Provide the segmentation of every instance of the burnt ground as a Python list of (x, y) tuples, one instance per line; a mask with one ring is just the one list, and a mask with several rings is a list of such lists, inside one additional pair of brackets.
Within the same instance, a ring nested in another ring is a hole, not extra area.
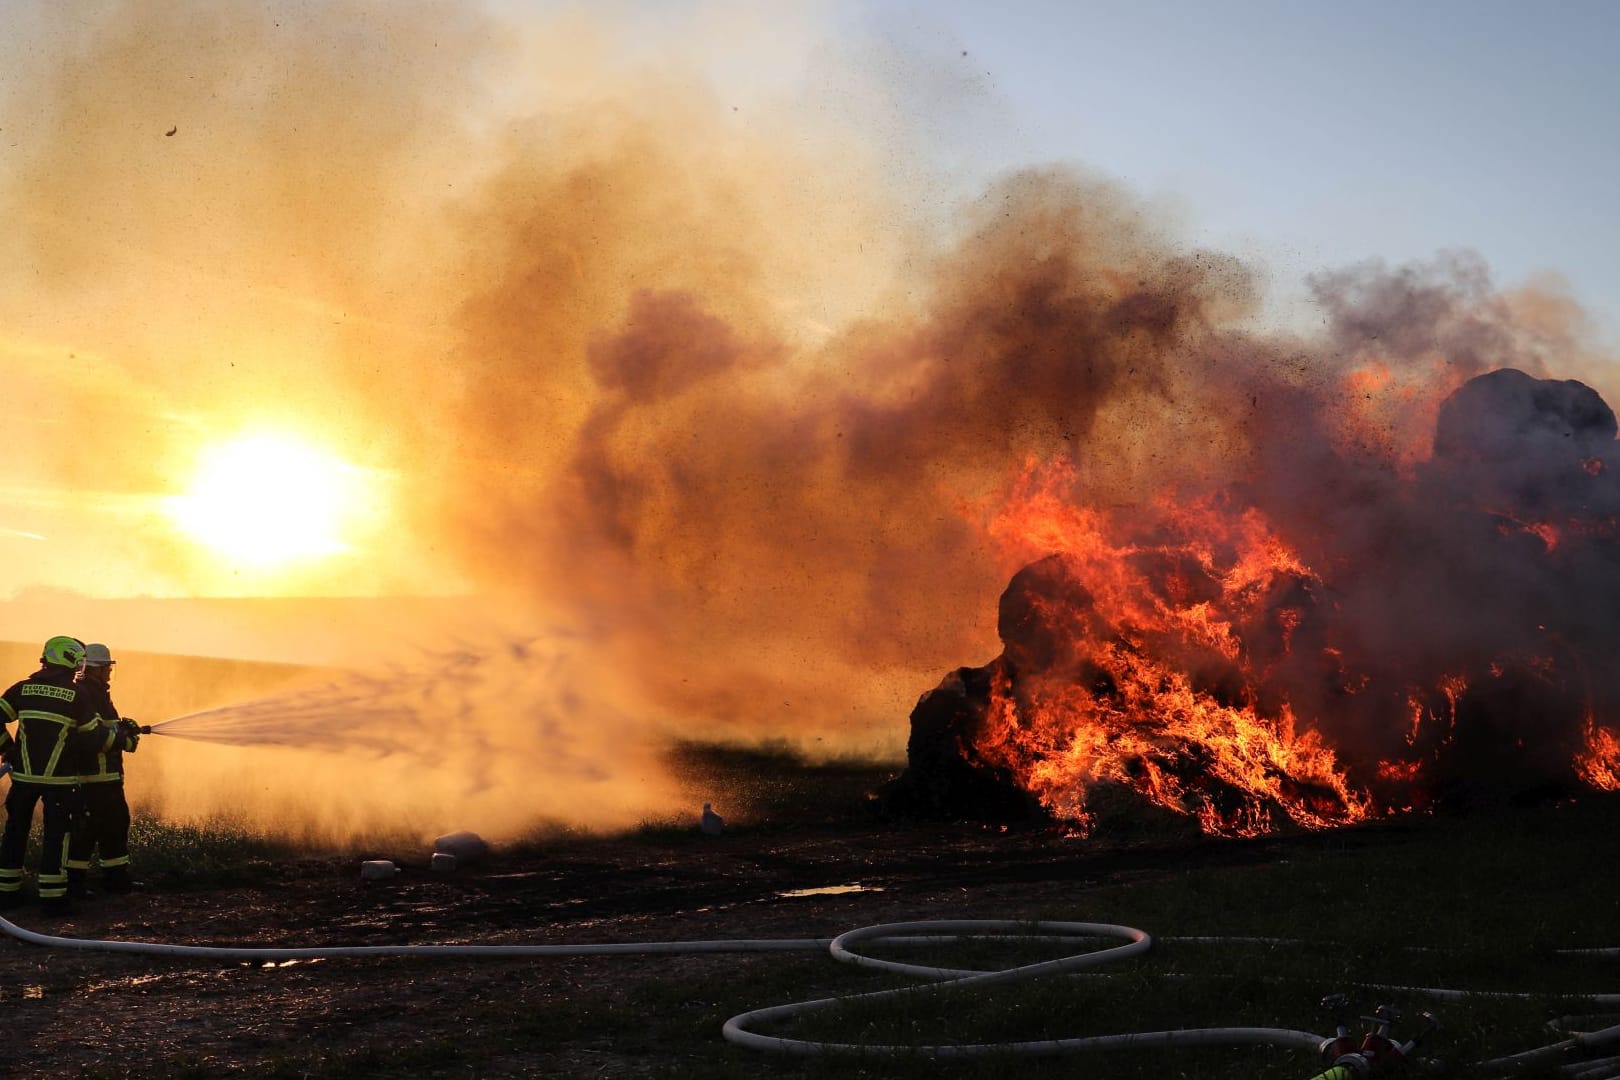
[[(1410, 824), (1388, 823), (1343, 832), (1218, 841), (1121, 813), (1104, 836), (1084, 840), (1058, 829), (903, 823), (876, 817), (858, 799), (874, 772), (809, 770), (786, 801), (755, 800), (750, 814), (715, 837), (679, 822), (615, 837), (564, 836), (502, 848), (450, 874), (432, 874), (424, 852), (367, 852), (399, 862), (403, 873), (384, 881), (362, 881), (358, 853), (247, 860), (245, 868), (199, 880), (160, 872), (130, 896), (92, 896), (75, 915), (47, 921), (33, 905), (8, 914), (17, 926), (65, 937), (240, 947), (460, 944), (522, 945), (832, 937), (855, 927), (914, 920), (1043, 918), (1128, 922), (1164, 934), (1165, 911), (1136, 920), (1141, 889), (1180, 890), (1188, 911), (1209, 903), (1197, 883), (1215, 874), (1248, 878), (1292, 861), (1300, 869), (1350, 852), (1366, 866), (1422, 841)], [(377, 957), (245, 962), (81, 950), (0, 937), (0, 1077), (720, 1077), (884, 1075), (815, 1068), (730, 1045), (720, 1035), (725, 1019), (748, 1009), (849, 992), (861, 974), (819, 952), (518, 958)], [(1595, 837), (1613, 836), (1614, 806), (1588, 826)], [(1442, 857), (1434, 872), (1443, 895), (1454, 872)], [(1124, 888), (1127, 911), (1109, 912), (1107, 897)], [(1481, 848), (1494, 851), (1498, 834), (1484, 830)], [(739, 760), (739, 772), (757, 771), (760, 761)], [(1324, 881), (1321, 897), (1337, 895), (1340, 886)]]
[[(74, 916), (47, 921), (31, 906), (10, 915), (25, 928), (63, 936), (225, 946), (573, 943), (827, 937), (873, 923), (942, 918), (1092, 918), (1075, 910), (1075, 892), (1097, 882), (1185, 872), (1191, 865), (1272, 859), (1283, 840), (1099, 849), (1051, 830), (1007, 833), (977, 826), (901, 826), (871, 823), (702, 836), (695, 830), (502, 850), (449, 876), (409, 867), (390, 881), (362, 882), (353, 857), (334, 856), (283, 863), (261, 882), (209, 889), (147, 887), (129, 896), (90, 898)], [(679, 1072), (653, 1025), (636, 1024), (633, 1017), (653, 1009), (668, 1023), (699, 1027), (698, 1053), (740, 1059), (754, 1054), (723, 1042), (719, 1026), (737, 1010), (707, 986), (750, 984), (783, 954), (506, 959), (370, 958), (272, 963), (212, 961), (47, 947), (0, 938), (7, 1076), (663, 1076)], [(599, 1029), (581, 1011), (624, 1011), (632, 1030)], [(693, 1031), (670, 1032), (668, 1051), (692, 1055)], [(797, 988), (784, 999), (744, 1000), (744, 1008), (799, 1000)], [(861, 892), (789, 894), (857, 883)], [(807, 952), (799, 965), (840, 966)]]

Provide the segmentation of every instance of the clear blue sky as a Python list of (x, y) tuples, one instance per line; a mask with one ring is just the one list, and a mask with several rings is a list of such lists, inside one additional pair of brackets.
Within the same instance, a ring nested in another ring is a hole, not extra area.
[(1547, 271), (1563, 275), (1612, 348), (1620, 337), (1620, 2), (1465, 0), (1342, 2), (1265, 0), (1078, 0), (1071, 2), (936, 0), (850, 0), (844, 14), (902, 49), (955, 53), (1004, 108), (1009, 138), (985, 151), (1008, 164), (1072, 161), (1179, 204), (1193, 239), (1265, 261), (1281, 291), (1310, 271), (1376, 258), (1399, 264), (1462, 247), (1484, 255), (1499, 285), (1511, 287)]

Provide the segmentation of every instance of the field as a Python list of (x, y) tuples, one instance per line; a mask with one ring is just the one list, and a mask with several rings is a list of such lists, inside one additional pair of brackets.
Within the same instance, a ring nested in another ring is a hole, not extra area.
[[(1426, 1076), (1478, 1075), (1470, 1063), (1559, 1041), (1550, 1019), (1595, 1029), (1619, 1021), (1579, 995), (1620, 991), (1620, 960), (1562, 956), (1561, 948), (1620, 945), (1620, 802), (1613, 797), (1246, 840), (1206, 840), (1173, 821), (1116, 815), (1095, 836), (883, 821), (864, 798), (893, 770), (863, 761), (813, 765), (780, 748), (684, 747), (680, 757), (694, 779), (748, 781), (753, 801), (722, 836), (702, 835), (693, 820), (650, 822), (626, 836), (539, 834), (448, 875), (430, 873), (421, 847), (401, 840), (343, 852), (297, 852), (224, 823), (203, 828), (139, 821), (134, 848), (142, 888), (130, 897), (91, 897), (75, 916), (47, 924), (31, 905), (12, 914), (18, 926), (62, 936), (224, 946), (614, 943), (740, 939), (824, 939), (869, 924), (922, 920), (1057, 920), (1119, 923), (1147, 930), (1157, 940), (1147, 954), (1086, 974), (852, 1004), (758, 1030), (816, 1040), (915, 1045), (1045, 1039), (1194, 1027), (1267, 1026), (1331, 1033), (1323, 996), (1342, 991), (1355, 999), (1350, 1018), (1387, 1002), (1405, 1013), (1398, 1036), (1419, 1030), (1418, 1013), (1432, 1009), (1442, 1026), (1420, 1050)], [(907, 984), (907, 979), (836, 962), (824, 949), (663, 955), (461, 958), (428, 955), (288, 960), (208, 960), (50, 947), (0, 938), (5, 1076), (104, 1077), (999, 1077), (1015, 1067), (1025, 1076), (1309, 1078), (1321, 1067), (1310, 1051), (1253, 1047), (1155, 1049), (1030, 1058), (804, 1057), (767, 1054), (722, 1039), (726, 1018), (752, 1009)], [(880, 951), (912, 963), (991, 968), (1062, 956), (1052, 945), (975, 942)], [(1372, 984), (1514, 991), (1525, 996), (1438, 1001)], [(361, 881), (363, 858), (393, 858), (405, 871), (387, 881)], [(1245, 943), (1185, 940), (1201, 936), (1269, 938)]]

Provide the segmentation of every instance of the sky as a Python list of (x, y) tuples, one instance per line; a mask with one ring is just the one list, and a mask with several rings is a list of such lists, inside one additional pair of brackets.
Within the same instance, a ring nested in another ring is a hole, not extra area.
[[(122, 648), (312, 662), (307, 652), (242, 644), (256, 631), (129, 605), (210, 599), (277, 600), (275, 634), (319, 638), (325, 660), (407, 662), (397, 639), (419, 633), (431, 674), (455, 657), (561, 656), (567, 685), (526, 688), (515, 713), (617, 740), (637, 722), (903, 744), (906, 710), (944, 672), (995, 654), (997, 597), (1041, 544), (1008, 528), (1009, 512), (1056, 495), (1088, 515), (1226, 490), (1296, 453), (1303, 431), (1398, 473), (1427, 456), (1440, 401), (1469, 377), (1502, 365), (1588, 382), (1614, 401), (1620, 308), (1615, 67), (1607, 61), (1620, 10), (1605, 3), (989, 3), (828, 0), (814, 3), (297, 0), (69, 5), (13, 0), (0, 51), (0, 364), (8, 392), (0, 481), (0, 587), (8, 636), (25, 641), (61, 632), (53, 611)], [(390, 608), (360, 631), (308, 598), (448, 600), (423, 618)]]
[[(1119, 185), (1176, 242), (1244, 259), (1263, 295), (1255, 317), (1303, 329), (1322, 319), (1307, 282), (1370, 261), (1399, 267), (1472, 252), (1495, 289), (1532, 285), (1566, 301), (1588, 345), (1611, 354), (1620, 338), (1620, 219), (1609, 207), (1620, 151), (1609, 107), (1620, 86), (1607, 52), (1620, 23), (1613, 4), (1568, 2), (1541, 9), (1513, 3), (977, 3), (852, 0), (780, 5), (622, 2), (600, 5), (494, 0), (485, 8), (406, 3), (390, 14), (368, 3), (268, 5), (264, 23), (217, 13), (192, 28), (107, 3), (64, 17), (45, 5), (15, 4), (1, 133), (31, 239), (13, 240), (8, 364), (77, 370), (91, 427), (107, 428), (107, 412), (149, 414), (125, 446), (147, 471), (76, 464), (71, 496), (14, 449), (0, 482), (16, 508), (0, 529), (6, 559), (0, 589), (71, 588), (114, 595), (457, 592), (467, 575), (441, 562), (357, 556), (413, 531), (377, 512), (285, 541), (311, 558), (275, 560), (246, 549), (261, 524), (237, 506), (223, 515), (194, 498), (236, 432), (282, 439), (297, 458), (284, 410), (255, 427), (242, 414), (283, 398), (306, 426), (352, 427), (343, 395), (325, 392), (327, 372), (387, 386), (366, 365), (424, 366), (385, 355), (400, 345), (452, 340), (455, 304), (400, 304), (402, 294), (442, 295), (443, 230), (399, 228), (436, 186), (453, 214), (480, 157), (466, 148), (565, 99), (595, 102), (661, 80), (739, 122), (783, 129), (791, 153), (839, 142), (891, 201), (871, 221), (873, 248), (950, 225), (1003, 174), (1060, 166)], [(303, 497), (381, 503), (403, 474), (383, 424), (330, 446), (332, 468), (366, 480)], [(328, 138), (382, 158), (408, 182), (344, 221), (327, 217), (365, 196), (363, 172), (344, 175), (314, 152)], [(825, 282), (789, 281), (806, 325), (833, 328), (861, 306)], [(135, 187), (117, 190), (117, 157), (140, 147), (185, 160), (179, 174), (131, 158)], [(54, 442), (56, 420), (25, 397), (24, 444)], [(90, 561), (75, 538), (88, 529), (99, 534), (92, 580), (70, 569)], [(200, 373), (172, 359), (172, 342), (216, 360)], [(245, 408), (203, 402), (234, 378)], [(370, 361), (330, 363), (332, 349), (371, 351)], [(351, 117), (322, 121), (328, 100), (344, 100)], [(221, 535), (221, 516), (239, 521), (237, 551)], [(199, 149), (217, 134), (236, 158)], [(269, 230), (291, 238), (261, 250)], [(168, 547), (149, 559), (129, 548)]]
[(1620, 10), (1605, 2), (1567, 2), (1544, 6), (1507, 2), (1363, 3), (1150, 0), (1146, 2), (861, 4), (851, 10), (897, 40), (954, 40), (965, 52), (960, 66), (1001, 102), (1010, 136), (985, 164), (1061, 159), (1090, 167), (1180, 206), (1191, 236), (1266, 260), (1284, 296), (1308, 273), (1371, 259), (1403, 264), (1454, 248), (1477, 251), (1504, 284), (1557, 275), (1613, 342), (1620, 327), (1620, 223), (1612, 209), (1620, 152), (1613, 102), (1620, 99), (1620, 75), (1612, 61)]
[[(590, 163), (618, 125), (641, 124), (650, 159), (689, 129), (692, 143), (633, 200), (604, 197), (620, 217), (579, 223), (566, 270), (593, 292), (548, 330), (550, 346), (581, 361), (636, 289), (658, 284), (716, 292), (697, 246), (600, 259), (601, 281), (582, 272), (605, 228), (657, 231), (655, 197), (684, 201), (696, 223), (731, 246), (715, 258), (770, 264), (745, 291), (768, 292), (770, 331), (794, 351), (823, 344), (860, 322), (904, 319), (929, 300), (916, 279), (963, 235), (1009, 175), (1053, 169), (1110, 194), (1146, 238), (1242, 263), (1246, 324), (1308, 334), (1329, 321), (1317, 290), (1321, 276), (1462, 262), (1475, 293), (1530, 291), (1568, 345), (1567, 368), (1603, 381), (1620, 337), (1620, 221), (1609, 206), (1620, 148), (1608, 110), (1620, 79), (1606, 53), (1620, 22), (1613, 4), (1428, 3), (977, 3), (844, 0), (766, 6), (733, 2), (288, 3), (147, 10), (114, 2), (63, 12), (48, 4), (12, 4), (0, 86), (0, 146), (8, 161), (0, 191), (13, 221), (0, 304), (0, 360), (13, 375), (12, 446), (0, 464), (0, 596), (68, 590), (106, 597), (458, 595), (487, 583), (489, 521), (478, 522), (476, 483), (493, 454), (523, 482), (544, 482), (586, 412), (579, 367), (547, 362), (523, 372), (500, 328), (525, 303), (499, 275), (521, 233), (571, 218), (568, 206), (516, 226), (502, 214), (561, 161)], [(519, 379), (540, 409), (522, 418), (481, 412), (513, 397)], [(524, 423), (523, 447), (503, 450), (491, 427)], [(714, 314), (743, 326), (742, 300)], [(782, 370), (818, 362), (801, 351)]]

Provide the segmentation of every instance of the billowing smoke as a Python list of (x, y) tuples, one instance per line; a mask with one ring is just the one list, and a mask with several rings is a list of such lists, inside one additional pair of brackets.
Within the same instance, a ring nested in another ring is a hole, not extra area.
[(998, 628), (1005, 649), (989, 666), (955, 671), (913, 710), (908, 770), (887, 795), (895, 812), (1006, 818), (1055, 816), (1090, 823), (1092, 789), (1101, 784), (1133, 788), (1151, 802), (1195, 817), (1211, 832), (1258, 832), (1287, 818), (1310, 827), (1356, 820), (1370, 813), (1551, 797), (1620, 786), (1614, 613), (1620, 589), (1615, 415), (1595, 390), (1575, 380), (1539, 379), (1511, 367), (1473, 376), (1439, 403), (1431, 455), (1408, 466), (1360, 441), (1340, 446), (1308, 408), (1283, 432), (1293, 453), (1258, 454), (1224, 486), (1151, 507), (1098, 512), (1064, 484), (1068, 470), (1048, 467), (1048, 479), (1026, 475), (1006, 505), (1003, 527), (1056, 552), (1019, 570), (1000, 599)]
[[(924, 114), (887, 73), (949, 73), (953, 52), (893, 64), (794, 24), (789, 42), (745, 16), (689, 39), (665, 24), (657, 57), (630, 58), (614, 39), (627, 14), (516, 19), (456, 3), (354, 3), (114, 5), (87, 19), (47, 4), (23, 9), (8, 54), (0, 121), (17, 163), (1, 192), (10, 230), (0, 339), (31, 409), (5, 474), (105, 492), (160, 492), (195, 443), (248, 416), (290, 414), (401, 481), (402, 502), (387, 534), (302, 584), (374, 595), (461, 592), (455, 647), (502, 659), (565, 626), (568, 678), (513, 676), (509, 699), (479, 693), (453, 724), (413, 705), (424, 739), (481, 740), (518, 768), (481, 791), (520, 797), (531, 775), (570, 771), (515, 731), (576, 724), (596, 791), (645, 783), (650, 751), (674, 736), (767, 737), (896, 751), (911, 701), (946, 668), (996, 652), (995, 603), (1013, 570), (1045, 552), (1038, 538), (1001, 527), (1029, 469), (1063, 466), (1058, 500), (1112, 514), (1239, 488), (1314, 565), (1383, 565), (1398, 545), (1410, 559), (1360, 621), (1369, 649), (1422, 651), (1414, 633), (1461, 631), (1428, 606), (1429, 532), (1415, 490), (1444, 395), (1488, 369), (1577, 376), (1594, 358), (1567, 303), (1546, 291), (1502, 294), (1467, 255), (1409, 268), (1360, 267), (1316, 279), (1321, 333), (1264, 330), (1260, 274), (1231, 256), (1189, 248), (1132, 193), (1069, 168), (1028, 168), (967, 194), (916, 132), (967, 131), (976, 104), (958, 97)], [(816, 74), (766, 94), (703, 80), (683, 58), (719, 33), (756, 36)], [(155, 534), (128, 543), (104, 589), (180, 595), (218, 585), (194, 556)], [(440, 669), (430, 655), (406, 682), (428, 704)]]
[[(982, 200), (964, 238), (934, 257), (916, 285), (917, 309), (857, 322), (822, 343), (795, 342), (782, 329), (725, 316), (706, 291), (635, 288), (620, 319), (591, 333), (580, 354), (592, 401), (544, 490), (513, 488), (511, 470), (494, 470), (476, 505), (502, 512), (480, 554), (506, 567), (537, 592), (608, 620), (646, 678), (672, 703), (739, 727), (872, 724), (909, 697), (919, 669), (965, 650), (982, 649), (1005, 568), (978, 523), (979, 506), (1026, 456), (1085, 455), (1090, 476), (1119, 494), (1165, 470), (1161, 458), (1205, 437), (1205, 421), (1181, 412), (1175, 396), (1198, 392), (1194, 352), (1224, 312), (1240, 312), (1252, 301), (1247, 273), (1228, 259), (1179, 255), (1135, 230), (1119, 193), (1066, 175), (1036, 173), (1010, 178)], [(524, 384), (504, 368), (491, 393)], [(547, 446), (554, 432), (536, 431), (527, 446)], [(524, 448), (503, 425), (503, 449)], [(905, 680), (889, 693), (887, 671)], [(622, 184), (578, 185), (615, 192)]]

